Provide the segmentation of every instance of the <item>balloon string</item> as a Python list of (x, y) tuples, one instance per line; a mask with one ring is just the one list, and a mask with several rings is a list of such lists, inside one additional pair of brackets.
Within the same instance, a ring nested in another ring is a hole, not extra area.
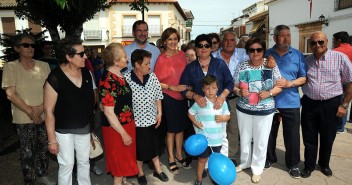
[[(203, 130), (203, 132), (208, 142), (209, 140), (207, 134), (205, 130), (205, 128), (203, 124), (202, 124), (203, 126), (203, 127), (199, 129)], [(195, 114), (196, 119), (201, 123), (202, 123), (199, 119), (200, 118), (196, 115)], [(210, 148), (212, 153), (214, 153), (214, 152), (211, 146), (208, 147)]]

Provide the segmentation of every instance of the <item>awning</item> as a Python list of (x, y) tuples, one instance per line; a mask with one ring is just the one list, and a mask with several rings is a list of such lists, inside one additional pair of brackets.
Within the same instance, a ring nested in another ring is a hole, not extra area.
[(252, 28), (249, 33), (250, 34), (252, 34), (258, 31), (258, 29), (260, 29), (262, 25), (263, 27), (264, 21), (264, 20), (258, 22), (254, 22), (254, 24)]

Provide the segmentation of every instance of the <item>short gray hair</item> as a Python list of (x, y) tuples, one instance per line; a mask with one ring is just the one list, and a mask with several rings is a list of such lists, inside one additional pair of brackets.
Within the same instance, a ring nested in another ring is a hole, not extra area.
[(278, 36), (281, 30), (286, 30), (284, 29), (290, 30), (290, 28), (288, 26), (284, 25), (279, 25), (275, 27), (274, 31), (274, 35), (275, 37)]

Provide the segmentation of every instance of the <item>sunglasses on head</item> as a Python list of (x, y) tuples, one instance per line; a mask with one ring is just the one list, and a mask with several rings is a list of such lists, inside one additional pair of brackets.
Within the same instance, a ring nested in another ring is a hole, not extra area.
[(312, 46), (316, 46), (318, 44), (320, 46), (324, 45), (325, 42), (322, 40), (318, 40), (320, 41), (311, 41), (310, 44)]
[(35, 48), (36, 45), (33, 43), (22, 43), (18, 45), (21, 46), (25, 48), (29, 48), (30, 47)]
[(213, 47), (209, 44), (196, 44), (196, 47), (200, 49), (204, 47), (205, 48), (209, 48)]
[(256, 50), (258, 54), (259, 53), (263, 52), (263, 48), (250, 48), (248, 49), (249, 53), (255, 53)]
[(82, 52), (76, 53), (73, 54), (78, 55), (82, 58), (84, 57), (85, 53), (83, 50)]

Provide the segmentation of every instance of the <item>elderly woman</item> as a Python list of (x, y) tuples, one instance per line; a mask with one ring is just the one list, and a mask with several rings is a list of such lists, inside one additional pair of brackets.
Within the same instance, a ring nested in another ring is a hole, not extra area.
[(197, 58), (196, 51), (196, 47), (191, 45), (186, 45), (186, 46), (182, 51), (186, 54), (187, 64), (193, 62), (191, 61), (195, 61)]
[[(271, 128), (272, 121), (275, 110), (275, 104), (273, 96), (275, 96), (283, 90), (275, 85), (276, 81), (280, 79), (281, 75), (277, 66), (273, 68), (265, 68), (267, 61), (264, 57), (264, 53), (266, 49), (266, 45), (265, 41), (259, 38), (252, 38), (246, 42), (245, 48), (249, 56), (250, 60), (240, 63), (235, 70), (234, 77), (235, 84), (234, 91), (240, 98), (237, 103), (237, 112), (240, 135), (241, 153), (241, 160), (240, 164), (236, 169), (238, 173), (244, 169), (251, 168), (253, 174), (252, 179), (252, 183), (258, 183), (261, 179), (266, 158), (266, 152), (268, 140)], [(253, 152), (252, 154), (251, 147), (252, 137), (253, 139)]]
[(219, 83), (217, 94), (216, 102), (214, 104), (214, 109), (219, 109), (222, 105), (226, 99), (226, 97), (233, 89), (233, 80), (229, 69), (226, 64), (223, 60), (218, 58), (214, 58), (211, 54), (211, 50), (212, 44), (210, 37), (205, 34), (201, 34), (195, 38), (195, 44), (197, 51), (198, 59), (192, 63), (188, 64), (183, 72), (181, 77), (180, 84), (184, 85), (191, 86), (193, 90), (186, 90), (182, 91), (182, 94), (194, 102), (195, 102), (201, 107), (206, 107), (206, 100), (204, 97), (204, 92), (202, 91), (201, 82), (204, 76), (209, 75), (214, 75), (217, 79)]
[[(213, 75), (217, 78), (218, 84), (217, 98), (215, 99), (214, 106), (216, 110), (220, 109), (224, 103), (228, 95), (233, 89), (234, 85), (232, 77), (229, 69), (226, 64), (223, 60), (218, 58), (214, 58), (211, 54), (212, 41), (210, 37), (205, 34), (201, 34), (196, 37), (195, 43), (198, 59), (188, 64), (183, 72), (180, 80), (180, 84), (190, 86), (192, 87), (192, 90), (186, 90), (182, 91), (183, 96), (187, 97), (191, 102), (191, 104), (196, 103), (202, 108), (206, 107), (207, 100), (205, 99), (205, 95), (202, 89), (201, 83), (204, 76)], [(224, 125), (223, 131), (223, 143), (221, 153), (228, 155), (227, 148), (228, 142), (226, 136), (226, 125)], [(207, 175), (205, 170), (203, 176)]]
[(2, 88), (6, 91), (6, 94), (12, 105), (13, 123), (16, 124), (17, 131), (20, 141), (20, 147), (21, 153), (20, 155), (22, 171), (25, 185), (30, 185), (35, 183), (37, 177), (39, 177), (36, 181), (48, 184), (56, 184), (55, 182), (47, 177), (48, 165), (49, 159), (47, 149), (47, 133), (45, 129), (43, 110), (43, 86), (50, 71), (49, 64), (39, 61), (33, 59), (35, 44), (34, 37), (30, 35), (20, 34), (15, 37), (14, 49), (19, 55), (19, 59), (5, 64), (3, 70)]
[(92, 75), (89, 70), (84, 68), (86, 56), (84, 52), (84, 48), (81, 40), (71, 39), (64, 39), (60, 41), (57, 53), (59, 61), (61, 61), (61, 65), (53, 70), (48, 77), (44, 87), (44, 104), (46, 127), (48, 134), (48, 146), (49, 152), (57, 156), (59, 166), (58, 179), (59, 185), (63, 185), (72, 184), (72, 171), (74, 164), (75, 153), (76, 155), (78, 172), (77, 179), (79, 184), (90, 184), (90, 166), (89, 162), (90, 142), (90, 126), (94, 121), (94, 115), (93, 110), (95, 102), (94, 89), (96, 89)]
[(102, 57), (106, 65), (106, 70), (104, 70), (99, 86), (102, 105), (103, 103), (103, 111), (101, 116), (101, 120), (105, 151), (107, 172), (110, 172), (114, 177), (114, 185), (127, 184), (122, 179), (123, 176), (132, 176), (138, 173), (136, 162), (136, 129), (132, 107), (132, 91), (121, 72), (121, 69), (127, 67), (128, 61), (126, 53), (123, 48), (122, 44), (118, 43), (111, 43), (104, 49)]
[(214, 52), (215, 52), (219, 49), (220, 45), (220, 38), (218, 34), (216, 33), (209, 33), (208, 36), (210, 37), (212, 46), (211, 51)]
[[(165, 120), (167, 124), (167, 132), (166, 137), (167, 143), (168, 157), (170, 172), (177, 174), (179, 170), (175, 162), (179, 162), (184, 168), (188, 169), (191, 167), (185, 161), (182, 156), (183, 131), (192, 125), (187, 117), (187, 109), (188, 111), (187, 101), (182, 96), (180, 92), (186, 89), (186, 86), (180, 86), (179, 82), (182, 72), (187, 64), (184, 52), (177, 49), (180, 40), (180, 36), (177, 30), (173, 28), (167, 28), (162, 34), (162, 42), (165, 50), (158, 58), (154, 71), (162, 87), (164, 98), (162, 102), (163, 112)], [(174, 156), (174, 144), (176, 141), (176, 156)]]
[(142, 166), (144, 161), (151, 160), (153, 161), (155, 171), (152, 175), (165, 182), (169, 179), (161, 169), (159, 159), (160, 149), (160, 145), (156, 129), (160, 126), (162, 113), (161, 100), (163, 97), (160, 84), (154, 73), (150, 73), (150, 65), (151, 53), (141, 49), (136, 50), (131, 53), (131, 62), (134, 69), (125, 75), (126, 79), (132, 90), (132, 97), (133, 107), (136, 123), (136, 139), (138, 175), (138, 180), (139, 184), (148, 184), (144, 174)]

